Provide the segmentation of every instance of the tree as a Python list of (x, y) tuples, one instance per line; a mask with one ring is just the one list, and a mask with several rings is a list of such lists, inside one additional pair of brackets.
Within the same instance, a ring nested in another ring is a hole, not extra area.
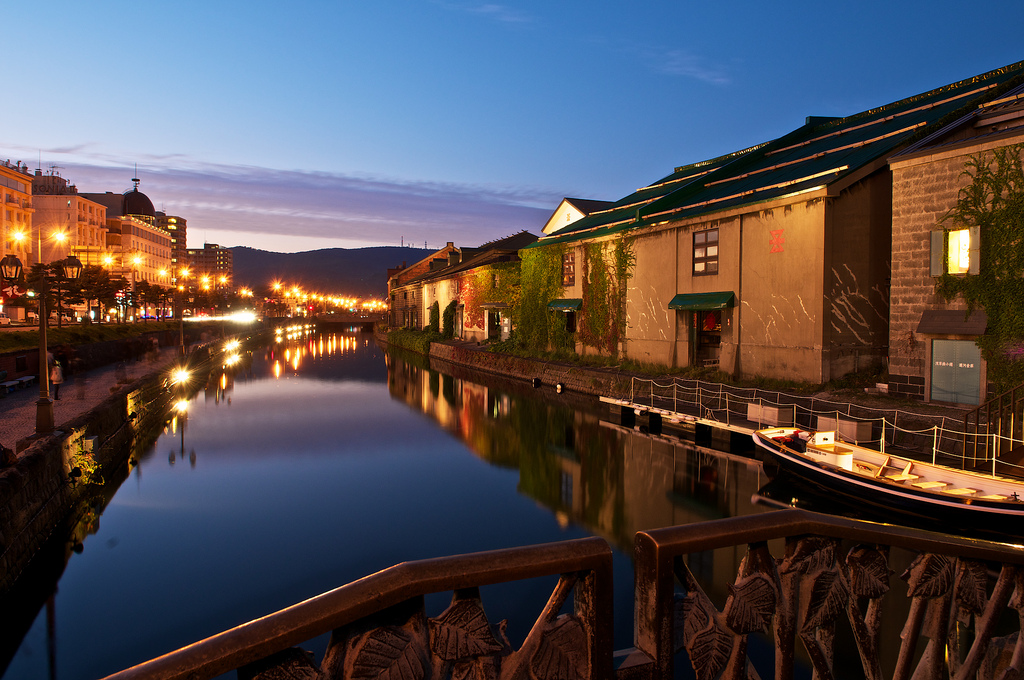
[(947, 231), (977, 228), (980, 238), (978, 274), (944, 274), (937, 282), (937, 292), (948, 302), (960, 296), (966, 303), (969, 312), (979, 308), (984, 309), (988, 319), (988, 330), (976, 341), (988, 365), (988, 378), (999, 393), (1024, 382), (1024, 250), (1024, 168), (1022, 164), (1023, 145), (1019, 144), (996, 149), (990, 154), (976, 154), (966, 162), (964, 172), (972, 181), (959, 192), (957, 203), (938, 223)]

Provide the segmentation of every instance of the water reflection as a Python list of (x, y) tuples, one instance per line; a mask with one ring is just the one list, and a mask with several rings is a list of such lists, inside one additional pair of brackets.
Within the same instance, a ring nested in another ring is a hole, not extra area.
[[(0, 669), (13, 656), (7, 677), (47, 677), (48, 630), (55, 637), (55, 678), (100, 677), (402, 561), (596, 535), (621, 548), (615, 559), (616, 646), (632, 645), (632, 540), (636, 530), (764, 511), (748, 502), (763, 480), (758, 464), (720, 449), (623, 428), (601, 418), (595, 399), (542, 393), (522, 384), (466, 374), (456, 367), (432, 368), (422, 356), (386, 353), (365, 333), (318, 334), (303, 328), (280, 333), (263, 346), (223, 350), (208, 376), (167, 422), (153, 445), (133, 456), (133, 465), (74, 517), (15, 592), (0, 602), (5, 636), (0, 641)], [(528, 584), (486, 595), (488, 611), (508, 620), (510, 637), (523, 634), (551, 591)], [(705, 580), (708, 594), (724, 596), (743, 551), (728, 549), (690, 557), (690, 569)], [(44, 610), (52, 599), (51, 628)]]
[[(538, 399), (538, 393), (516, 383), (474, 375), (474, 380), (460, 379), (429, 366), (422, 358), (389, 352), (389, 390), (394, 398), (432, 417), (441, 427), (459, 437), (478, 457), (492, 464), (518, 470), (518, 490), (554, 513), (561, 526), (575, 524), (619, 547), (629, 556), (636, 531), (770, 511), (750, 501), (766, 480), (759, 463), (749, 457), (695, 444), (681, 437), (654, 435), (610, 422), (610, 416), (595, 409), (597, 399), (587, 399), (568, 407), (569, 398), (552, 396), (552, 400)], [(736, 574), (743, 551), (729, 548), (689, 557), (689, 566), (710, 594), (724, 597)]]

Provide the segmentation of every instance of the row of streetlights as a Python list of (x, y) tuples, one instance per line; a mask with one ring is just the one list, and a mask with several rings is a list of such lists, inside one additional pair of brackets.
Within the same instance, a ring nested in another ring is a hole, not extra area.
[[(36, 417), (36, 435), (48, 434), (54, 431), (55, 425), (54, 419), (53, 400), (50, 396), (50, 381), (47, 342), (47, 313), (45, 300), (48, 289), (46, 274), (42, 273), (43, 290), (38, 298), (39, 346), (39, 373), (38, 380), (40, 388)], [(22, 262), (15, 255), (7, 254), (0, 262), (0, 273), (6, 285), (13, 286), (20, 280), (23, 270)], [(66, 280), (76, 281), (80, 278), (83, 267), (79, 259), (72, 254), (59, 262), (62, 275)]]

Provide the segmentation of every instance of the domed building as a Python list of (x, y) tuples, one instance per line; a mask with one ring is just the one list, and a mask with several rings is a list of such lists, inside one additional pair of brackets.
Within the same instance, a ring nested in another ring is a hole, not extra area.
[(133, 178), (134, 187), (120, 195), (113, 192), (99, 193), (80, 194), (107, 207), (107, 265), (131, 281), (145, 280), (165, 288), (171, 284), (172, 254), (172, 236), (166, 226), (159, 223), (154, 205), (148, 196), (139, 190), (140, 179)]

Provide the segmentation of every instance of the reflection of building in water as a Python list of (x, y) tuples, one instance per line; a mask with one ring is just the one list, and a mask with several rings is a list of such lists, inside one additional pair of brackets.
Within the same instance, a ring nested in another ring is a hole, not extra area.
[(507, 390), (453, 378), (428, 369), (426, 359), (403, 359), (389, 353), (389, 389), (393, 397), (426, 414), (460, 437), (479, 457), (496, 464), (520, 469), (520, 490), (545, 505), (562, 518), (576, 522), (630, 550), (635, 531), (761, 511), (748, 501), (762, 483), (758, 463), (665, 437), (654, 438), (602, 423), (597, 416), (529, 397), (511, 395)]

